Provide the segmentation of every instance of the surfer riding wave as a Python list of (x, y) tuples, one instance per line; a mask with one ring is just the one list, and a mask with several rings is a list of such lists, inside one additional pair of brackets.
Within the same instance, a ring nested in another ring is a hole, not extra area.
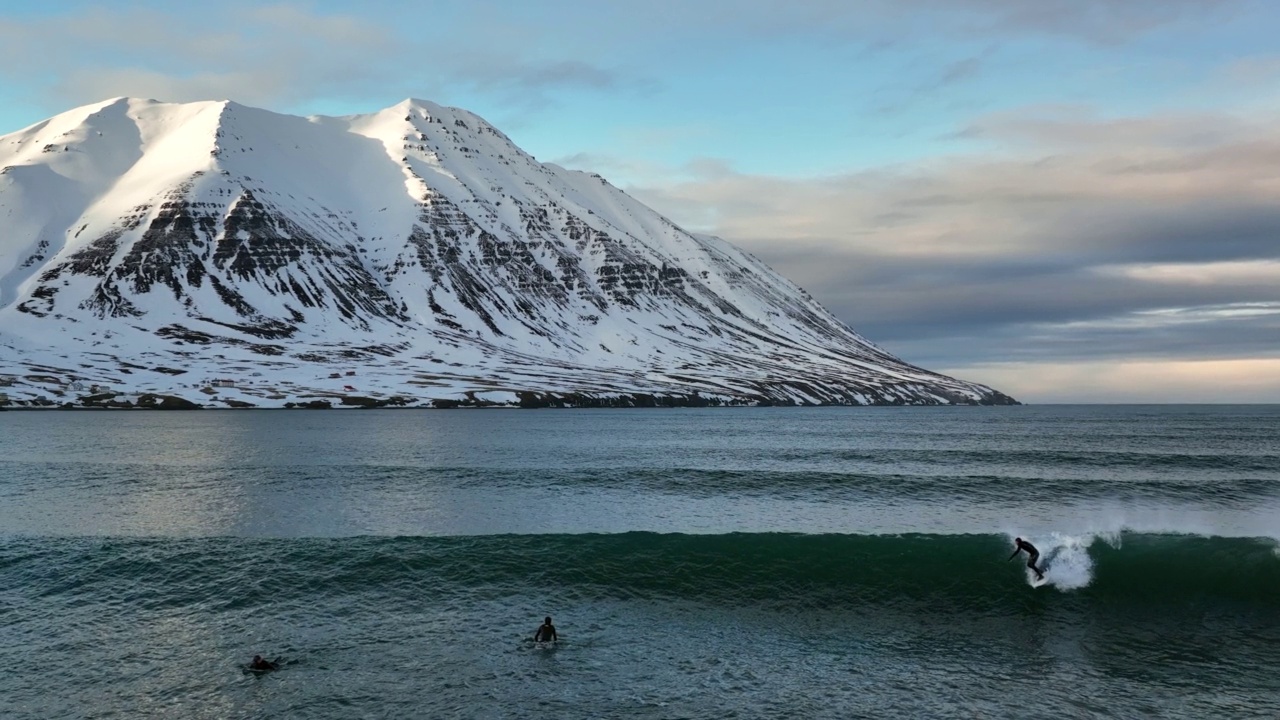
[(1037, 580), (1044, 580), (1044, 573), (1037, 567), (1036, 563), (1040, 554), (1038, 550), (1030, 543), (1019, 537), (1015, 539), (1015, 549), (1013, 553), (1009, 558), (1010, 562), (1019, 552), (1026, 551), (1028, 555), (1027, 567), (1037, 574)]

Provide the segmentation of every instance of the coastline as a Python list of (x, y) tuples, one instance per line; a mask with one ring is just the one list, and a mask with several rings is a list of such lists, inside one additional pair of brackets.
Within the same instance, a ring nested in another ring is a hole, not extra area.
[(0, 411), (109, 410), (153, 410), (164, 411), (280, 409), (284, 410), (377, 409), (563, 409), (586, 408), (637, 409), (644, 408), (785, 407), (1006, 406), (1024, 404), (1002, 394), (972, 402), (904, 401), (900, 399), (871, 402), (807, 402), (756, 396), (705, 396), (695, 392), (687, 395), (642, 393), (599, 394), (522, 391), (507, 391), (513, 398), (509, 400), (495, 399), (492, 391), (481, 393), (468, 391), (460, 398), (418, 398), (398, 396), (344, 395), (305, 395), (282, 402), (275, 400), (261, 404), (233, 398), (210, 397), (205, 404), (175, 394), (115, 392), (55, 400), (43, 395), (24, 400), (6, 397), (0, 403)]

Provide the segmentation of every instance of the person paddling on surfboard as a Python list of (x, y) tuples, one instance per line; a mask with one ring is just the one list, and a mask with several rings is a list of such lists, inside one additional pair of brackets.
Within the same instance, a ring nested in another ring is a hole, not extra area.
[(534, 642), (556, 642), (558, 638), (555, 627), (552, 623), (552, 619), (549, 616), (544, 619), (544, 624), (539, 627), (535, 633)]
[(1043, 580), (1044, 576), (1040, 569), (1035, 565), (1039, 557), (1039, 551), (1030, 543), (1019, 538), (1015, 538), (1015, 550), (1008, 560), (1012, 560), (1020, 551), (1027, 551), (1028, 557), (1027, 567), (1033, 570), (1036, 574), (1038, 580)]
[(278, 667), (277, 663), (265, 660), (259, 655), (255, 655), (249, 666), (250, 669), (256, 671), (268, 671), (277, 669)]

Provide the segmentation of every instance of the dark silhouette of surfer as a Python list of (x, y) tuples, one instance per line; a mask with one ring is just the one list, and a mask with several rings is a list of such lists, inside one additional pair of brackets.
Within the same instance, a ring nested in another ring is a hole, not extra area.
[(265, 660), (259, 655), (255, 655), (248, 668), (255, 671), (270, 671), (278, 668), (278, 664), (274, 662)]
[(555, 627), (552, 623), (552, 619), (549, 616), (544, 619), (544, 624), (539, 627), (535, 633), (534, 642), (556, 642), (558, 638)]
[(1015, 550), (1008, 560), (1012, 560), (1019, 552), (1026, 551), (1028, 555), (1027, 567), (1033, 570), (1036, 574), (1039, 581), (1044, 579), (1043, 572), (1035, 565), (1039, 557), (1039, 551), (1030, 543), (1019, 538), (1015, 538)]

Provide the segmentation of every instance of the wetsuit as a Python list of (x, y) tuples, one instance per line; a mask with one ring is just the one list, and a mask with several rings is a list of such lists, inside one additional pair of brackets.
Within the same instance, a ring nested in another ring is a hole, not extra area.
[(1033, 570), (1039, 579), (1043, 579), (1043, 574), (1036, 565), (1039, 555), (1038, 550), (1030, 543), (1017, 538), (1015, 552), (1010, 556), (1010, 560), (1014, 557), (1021, 551), (1027, 551), (1028, 557), (1027, 567)]
[(535, 634), (535, 642), (557, 641), (557, 636), (556, 631), (554, 626), (549, 624), (545, 624), (540, 626)]

